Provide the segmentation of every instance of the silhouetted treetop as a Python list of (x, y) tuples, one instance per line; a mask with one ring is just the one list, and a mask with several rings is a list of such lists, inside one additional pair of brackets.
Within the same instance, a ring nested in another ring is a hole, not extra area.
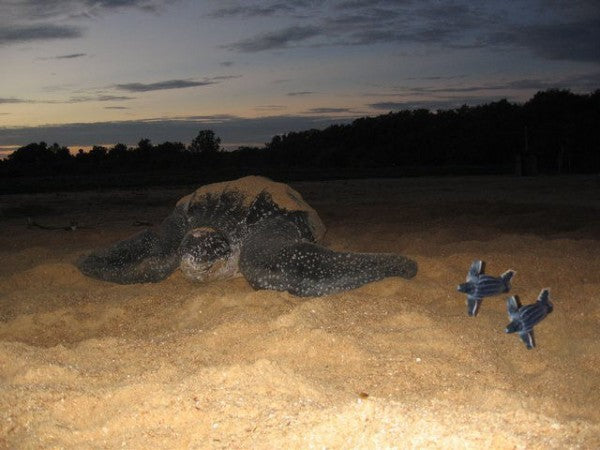
[(201, 130), (191, 143), (189, 147), (189, 151), (195, 153), (214, 153), (220, 151), (220, 147), (221, 139), (215, 136), (214, 130), (210, 130)]

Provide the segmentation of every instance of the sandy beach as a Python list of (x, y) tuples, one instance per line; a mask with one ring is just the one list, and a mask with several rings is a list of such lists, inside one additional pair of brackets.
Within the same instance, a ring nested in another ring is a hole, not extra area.
[[(417, 260), (420, 271), (414, 279), (390, 278), (347, 292), (316, 298), (299, 298), (283, 292), (253, 290), (243, 278), (194, 285), (177, 272), (159, 284), (119, 285), (87, 278), (72, 265), (81, 255), (129, 236), (167, 216), (177, 200), (198, 186), (113, 191), (0, 196), (0, 448), (600, 448), (600, 180), (597, 176), (541, 177), (526, 178), (498, 177), (388, 179), (290, 183), (320, 215), (327, 228), (324, 244), (339, 251), (396, 252)], [(467, 317), (464, 295), (456, 291), (474, 258), (486, 261), (486, 272), (496, 275), (514, 268), (513, 291), (525, 305), (534, 302), (542, 288), (549, 288), (554, 311), (535, 328), (536, 348), (528, 351), (517, 336), (503, 333), (508, 321), (505, 295), (483, 300), (478, 317)], [(28, 225), (28, 218), (44, 228)]]

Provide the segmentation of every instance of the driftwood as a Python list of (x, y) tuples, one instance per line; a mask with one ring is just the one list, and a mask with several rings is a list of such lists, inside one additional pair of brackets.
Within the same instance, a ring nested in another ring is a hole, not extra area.
[(38, 228), (46, 230), (59, 230), (74, 231), (81, 228), (92, 228), (90, 227), (85, 227), (79, 226), (77, 222), (73, 221), (67, 226), (49, 226), (40, 224), (35, 221), (30, 217), (27, 220), (27, 228)]

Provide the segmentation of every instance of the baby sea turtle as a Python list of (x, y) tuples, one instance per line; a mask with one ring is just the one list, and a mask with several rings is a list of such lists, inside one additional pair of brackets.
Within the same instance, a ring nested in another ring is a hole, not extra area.
[(513, 333), (518, 332), (522, 341), (523, 341), (528, 349), (532, 349), (535, 345), (533, 334), (533, 327), (546, 317), (553, 310), (553, 306), (549, 299), (549, 289), (542, 289), (536, 302), (532, 304), (520, 307), (518, 299), (514, 296), (510, 297), (507, 301), (507, 309), (511, 322), (506, 326), (505, 333)]
[(393, 276), (412, 278), (417, 273), (417, 264), (406, 257), (394, 254), (356, 253), (335, 252), (316, 243), (324, 236), (325, 228), (316, 211), (305, 202), (300, 194), (287, 185), (275, 182), (263, 177), (251, 176), (236, 180), (203, 186), (178, 201), (173, 211), (160, 225), (84, 257), (78, 263), (78, 267), (85, 275), (104, 280), (124, 284), (161, 281), (178, 268), (190, 279), (202, 281), (240, 276), (244, 276), (253, 288), (286, 291), (299, 296), (319, 296), (355, 288), (370, 282)]
[(506, 271), (499, 277), (495, 277), (483, 274), (484, 264), (482, 260), (475, 260), (472, 264), (468, 272), (465, 283), (460, 284), (457, 288), (458, 291), (467, 294), (468, 316), (475, 316), (479, 308), (482, 298), (496, 295), (508, 292), (510, 289), (510, 282), (516, 271), (510, 270)]

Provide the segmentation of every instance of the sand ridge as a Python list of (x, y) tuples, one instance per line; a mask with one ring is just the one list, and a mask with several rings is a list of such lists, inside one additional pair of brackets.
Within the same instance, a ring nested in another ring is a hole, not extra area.
[[(319, 213), (329, 228), (324, 243), (338, 250), (398, 252), (417, 259), (421, 272), (412, 280), (391, 278), (347, 292), (319, 298), (297, 298), (285, 292), (255, 291), (242, 279), (194, 285), (177, 272), (162, 283), (122, 286), (86, 278), (71, 265), (81, 254), (138, 231), (135, 220), (159, 221), (188, 188), (139, 192), (99, 193), (2, 197), (0, 207), (14, 212), (0, 219), (2, 263), (0, 274), (0, 448), (282, 448), (328, 447), (333, 448), (598, 448), (600, 444), (600, 337), (598, 333), (600, 286), (600, 198), (596, 181), (590, 177), (518, 179), (502, 178), (377, 180), (298, 183), (293, 185)], [(555, 309), (536, 329), (537, 348), (529, 352), (516, 336), (503, 334), (508, 320), (504, 297), (484, 299), (478, 317), (467, 317), (464, 296), (455, 291), (475, 257), (487, 261), (487, 273), (498, 274), (509, 268), (517, 270), (512, 289), (526, 304), (534, 301), (542, 287), (550, 287)], [(26, 217), (41, 203), (50, 209), (37, 220), (60, 225), (75, 217), (95, 226), (70, 232), (26, 228)]]

